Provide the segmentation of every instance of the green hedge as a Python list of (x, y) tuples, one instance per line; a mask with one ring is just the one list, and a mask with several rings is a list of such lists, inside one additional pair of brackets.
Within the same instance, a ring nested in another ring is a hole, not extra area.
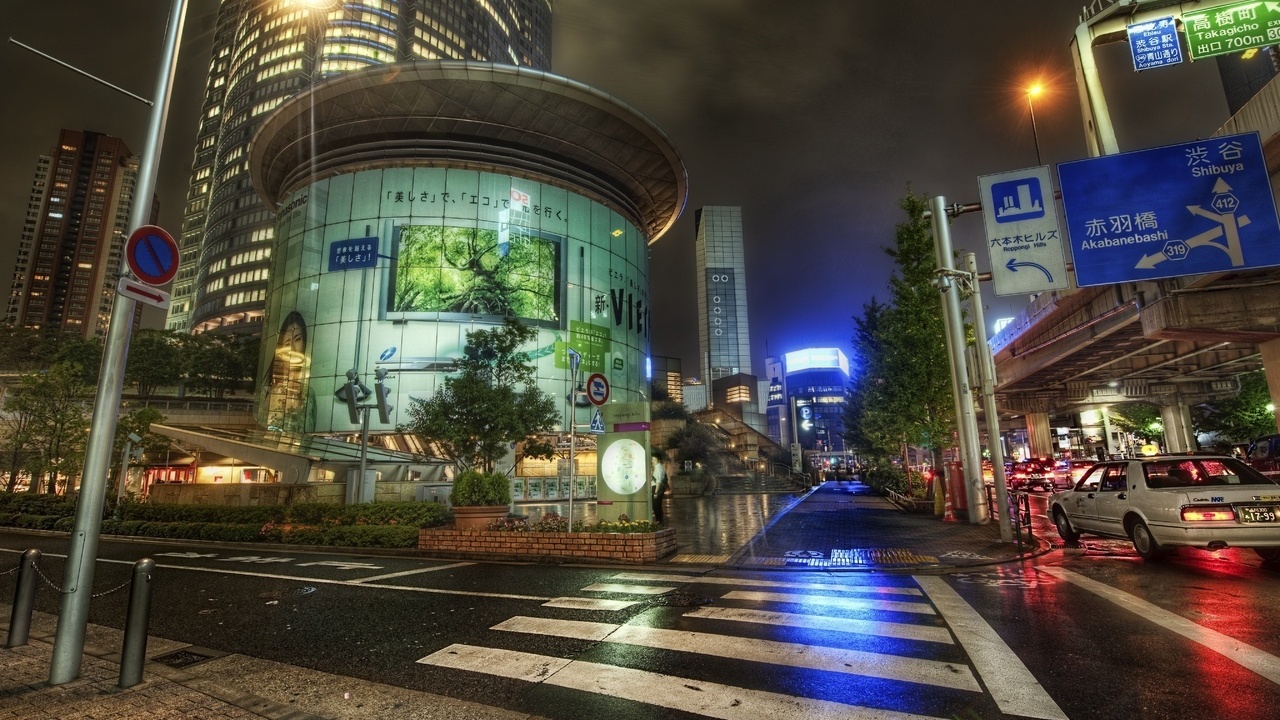
[(445, 524), (448, 520), (448, 512), (441, 503), (411, 502), (389, 502), (350, 506), (327, 504), (301, 504), (289, 506), (216, 506), (194, 505), (155, 505), (136, 503), (122, 504), (120, 515), (122, 519), (165, 522), (197, 522), (233, 524), (370, 525), (410, 525), (414, 527), (431, 527)]
[(44, 494), (21, 492), (23, 493), (0, 493), (0, 515), (19, 514), (65, 516), (73, 516), (75, 512), (75, 499), (57, 495)]

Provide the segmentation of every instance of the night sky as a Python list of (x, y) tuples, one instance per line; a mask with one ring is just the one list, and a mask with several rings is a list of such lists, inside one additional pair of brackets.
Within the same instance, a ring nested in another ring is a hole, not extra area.
[[(1038, 78), (1049, 88), (1036, 102), (1035, 115), (1043, 162), (1049, 164), (1086, 157), (1069, 43), (1077, 24), (1082, 0), (900, 0), (891, 3), (839, 0), (554, 0), (553, 71), (615, 95), (645, 113), (668, 134), (684, 158), (690, 177), (690, 195), (682, 219), (652, 248), (653, 353), (683, 358), (686, 376), (697, 372), (697, 347), (693, 213), (704, 205), (742, 205), (754, 368), (762, 374), (766, 346), (774, 354), (816, 345), (849, 348), (853, 317), (873, 295), (885, 300), (891, 264), (883, 250), (903, 216), (896, 203), (908, 190), (961, 202), (976, 201), (978, 176), (1037, 164), (1024, 88)], [(96, 130), (121, 137), (136, 151), (142, 145), (149, 108), (8, 43), (0, 49), (0, 96), (6, 98), (0, 134), (0, 270), (9, 278), (37, 156), (54, 144), (60, 128)], [(0, 35), (22, 41), (145, 97), (153, 92), (168, 2), (164, 0), (61, 1), (0, 4)], [(1124, 43), (1098, 49), (1099, 64), (1122, 151), (1186, 141), (1212, 134), (1229, 116), (1215, 61), (1135, 73)], [(191, 0), (158, 183), (162, 225), (178, 235), (216, 12), (216, 0)], [(976, 251), (985, 270), (979, 214), (959, 217), (952, 228), (955, 247)], [(996, 298), (984, 287), (988, 319), (1012, 316), (1026, 305), (1027, 297)], [(159, 327), (163, 316), (155, 313), (146, 324)]]

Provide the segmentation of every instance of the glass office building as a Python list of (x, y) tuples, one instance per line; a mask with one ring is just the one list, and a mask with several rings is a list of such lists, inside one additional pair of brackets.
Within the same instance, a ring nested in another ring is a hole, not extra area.
[(738, 374), (752, 374), (751, 366), (741, 211), (740, 207), (706, 206), (695, 212), (695, 244), (700, 362), (699, 366), (706, 382)]

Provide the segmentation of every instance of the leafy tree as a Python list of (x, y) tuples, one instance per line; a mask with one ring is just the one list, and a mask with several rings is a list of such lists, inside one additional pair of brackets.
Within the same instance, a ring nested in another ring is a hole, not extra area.
[(7, 474), (6, 492), (14, 493), (20, 475), (36, 450), (36, 439), (34, 431), (34, 418), (31, 413), (22, 411), (21, 395), (11, 391), (4, 399), (4, 413), (0, 413), (0, 459)]
[(132, 409), (119, 416), (113, 448), (113, 455), (119, 456), (122, 452), (129, 434), (132, 433), (142, 438), (141, 446), (145, 456), (152, 457), (162, 456), (171, 446), (170, 438), (150, 431), (150, 425), (157, 423), (164, 424), (165, 415), (153, 407), (145, 406)]
[(188, 388), (195, 392), (220, 399), (243, 386), (245, 382), (252, 379), (256, 370), (259, 340), (240, 334), (203, 334), (182, 336), (181, 349), (185, 361), (185, 373)]
[(876, 458), (896, 455), (903, 444), (931, 447), (936, 455), (953, 434), (956, 423), (942, 309), (938, 291), (933, 282), (936, 266), (931, 227), (922, 215), (926, 207), (925, 199), (908, 192), (900, 204), (908, 219), (896, 227), (894, 245), (885, 251), (896, 263), (890, 282), (890, 304), (882, 305), (874, 300), (864, 307), (862, 317), (855, 320), (854, 350), (863, 372), (853, 383), (846, 418), (846, 437), (852, 446)]
[(1276, 433), (1277, 427), (1274, 412), (1266, 409), (1271, 400), (1263, 370), (1240, 376), (1240, 391), (1235, 395), (1192, 407), (1193, 424), (1197, 432), (1216, 434), (1220, 440), (1230, 443), (1249, 442), (1259, 437)]
[(468, 332), (463, 357), (458, 360), (459, 374), (445, 378), (442, 387), (429, 399), (411, 398), (408, 412), (411, 420), (403, 429), (413, 432), (432, 445), (461, 468), (492, 472), (496, 461), (505, 455), (510, 444), (517, 443), (519, 451), (525, 458), (552, 459), (556, 447), (549, 438), (559, 422), (556, 400), (537, 388), (534, 367), (520, 347), (536, 339), (537, 331), (509, 318), (501, 328)]
[(1147, 439), (1160, 437), (1160, 432), (1151, 426), (1161, 423), (1161, 416), (1159, 410), (1154, 406), (1143, 403), (1129, 403), (1112, 407), (1107, 410), (1111, 424), (1119, 430)]
[(686, 424), (672, 433), (667, 439), (667, 447), (676, 453), (675, 459), (678, 463), (693, 462), (709, 468), (725, 454), (723, 448), (725, 441), (710, 425), (694, 421)]
[(171, 331), (143, 329), (136, 332), (131, 339), (124, 382), (137, 386), (139, 397), (150, 398), (159, 386), (176, 385), (182, 379), (181, 350), (182, 336)]
[(82, 467), (87, 436), (93, 387), (83, 381), (83, 368), (73, 363), (59, 363), (42, 372), (24, 375), (13, 392), (11, 412), (28, 415), (35, 449), (29, 456), (27, 466), (33, 477), (32, 490), (36, 488), (35, 476), (47, 477), (47, 492), (54, 493), (68, 480), (79, 475)]

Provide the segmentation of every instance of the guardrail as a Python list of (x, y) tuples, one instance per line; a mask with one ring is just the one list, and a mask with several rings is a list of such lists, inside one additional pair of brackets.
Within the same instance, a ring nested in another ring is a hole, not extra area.
[[(1030, 493), (1023, 491), (1009, 491), (1008, 496), (1009, 502), (1008, 515), (1018, 547), (1019, 555), (1024, 551), (1023, 531), (1026, 531), (1026, 544), (1034, 546), (1034, 539), (1031, 520)], [(987, 485), (985, 489), (988, 507), (995, 518), (1001, 510), (998, 506), (993, 486)]]

